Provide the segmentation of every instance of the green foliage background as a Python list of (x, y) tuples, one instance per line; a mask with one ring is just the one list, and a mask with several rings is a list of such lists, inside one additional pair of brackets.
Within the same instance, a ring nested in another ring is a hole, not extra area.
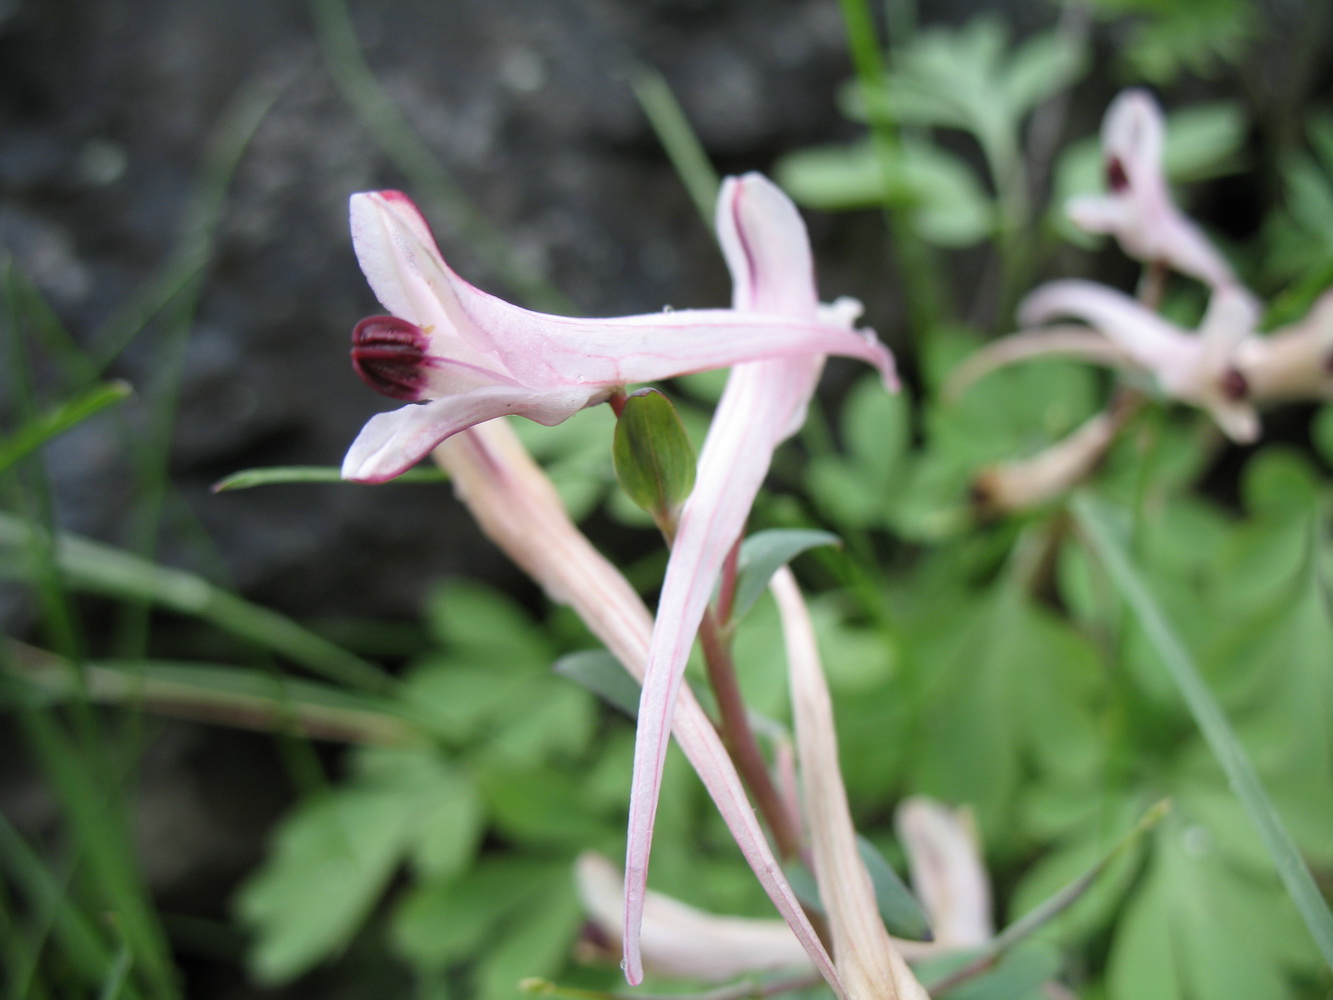
[[(967, 490), (980, 466), (1038, 452), (1098, 410), (1108, 391), (1103, 376), (1070, 362), (1039, 362), (994, 373), (956, 401), (941, 393), (948, 371), (980, 344), (1074, 234), (1061, 215), (1065, 198), (1097, 186), (1097, 149), (1090, 136), (1036, 163), (1025, 140), (1031, 121), (1087, 78), (1092, 27), (1105, 22), (1127, 37), (1120, 73), (1167, 87), (1187, 75), (1226, 72), (1258, 15), (1246, 2), (1099, 2), (1088, 16), (1020, 39), (995, 17), (901, 33), (842, 95), (865, 137), (843, 147), (792, 151), (775, 166), (778, 179), (812, 210), (884, 209), (915, 318), (911, 386), (893, 397), (866, 377), (829, 402), (781, 459), (751, 528), (825, 529), (843, 542), (801, 554), (837, 715), (846, 780), (862, 833), (901, 869), (890, 817), (903, 795), (927, 794), (972, 808), (996, 888), (1001, 927), (1031, 912), (1097, 864), (1155, 802), (1170, 799), (1170, 814), (1118, 855), (1077, 900), (991, 973), (946, 994), (973, 1000), (1033, 997), (1057, 974), (1082, 996), (1123, 1000), (1323, 997), (1333, 982), (1270, 857), (1146, 632), (1066, 501), (1001, 521), (978, 519)], [(153, 558), (67, 536), (56, 523), (40, 455), (45, 442), (85, 420), (114, 420), (126, 387), (100, 378), (105, 359), (76, 348), (24, 275), (6, 264), (3, 319), (20, 420), (1, 440), (3, 572), (24, 584), (43, 623), (42, 636), (4, 645), (3, 699), (59, 800), (65, 829), (55, 845), (34, 843), (0, 820), (0, 863), (8, 996), (179, 996), (168, 925), (139, 878), (126, 832), (140, 712), (203, 711), (279, 733), (308, 792), (275, 829), (268, 858), (235, 897), (247, 968), (258, 984), (287, 984), (318, 967), (389, 969), (395, 996), (513, 998), (520, 977), (548, 977), (567, 989), (617, 989), (617, 970), (570, 963), (584, 918), (570, 872), (579, 851), (623, 852), (633, 722), (552, 664), (596, 644), (568, 612), (456, 579), (440, 583), (422, 623), (430, 645), (396, 676), (321, 635)], [(1215, 471), (1222, 443), (1198, 415), (1152, 406), (1123, 433), (1088, 493), (1122, 518), (1120, 544), (1232, 724), (1287, 830), (1325, 888), (1333, 871), (1333, 406), (1310, 411), (1308, 441), (1265, 444), (1243, 457), (1232, 496)], [(1299, 144), (1275, 153), (1280, 192), (1254, 245), (1230, 248), (1278, 323), (1299, 316), (1333, 278), (1333, 119), (1312, 113)], [(657, 823), (653, 885), (709, 910), (767, 916), (766, 903), (694, 777), (673, 750)], [(648, 519), (613, 489), (610, 414), (599, 409), (556, 428), (519, 427), (580, 519), (648, 530)], [(1247, 171), (1248, 112), (1237, 102), (1208, 103), (1173, 110), (1167, 164), (1176, 181)], [(225, 127), (193, 221), (164, 282), (162, 303), (190, 297), (230, 169), (264, 107), (252, 100)], [(775, 608), (761, 596), (742, 624), (735, 649), (749, 705), (782, 735), (788, 714)], [(163, 608), (269, 656), (271, 668), (155, 659), (148, 609)], [(378, 119), (409, 173), (427, 171), (348, 45), (335, 4), (315, 5), (354, 107)], [(83, 594), (109, 596), (123, 610), (124, 656), (93, 660), (78, 624)], [(948, 255), (977, 246), (992, 254), (999, 274), (990, 323), (978, 321)], [(152, 396), (160, 433), (141, 447), (143, 485), (161, 501), (174, 400), (170, 369)], [(700, 375), (670, 389), (697, 444), (720, 380)], [(353, 744), (327, 776), (308, 738)], [(646, 591), (657, 586), (660, 553), (625, 568)], [(1178, 288), (1167, 311), (1197, 316), (1197, 295)], [(32, 372), (50, 359), (64, 373), (52, 389)], [(855, 51), (860, 9), (845, 2)]]

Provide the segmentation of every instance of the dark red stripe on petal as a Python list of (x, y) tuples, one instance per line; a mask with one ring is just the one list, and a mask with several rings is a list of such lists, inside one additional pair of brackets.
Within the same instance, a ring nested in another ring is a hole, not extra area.
[(351, 355), (353, 367), (364, 382), (377, 392), (392, 398), (409, 401), (418, 401), (427, 376), (426, 334), (413, 324), (392, 316), (373, 316), (363, 320), (354, 328)]

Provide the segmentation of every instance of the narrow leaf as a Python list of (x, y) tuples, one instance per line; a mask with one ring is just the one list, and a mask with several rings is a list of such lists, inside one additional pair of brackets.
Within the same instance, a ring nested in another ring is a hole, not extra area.
[(711, 229), (720, 182), (703, 146), (663, 76), (654, 69), (643, 67), (636, 71), (631, 80), (632, 88), (658, 139), (704, 220), (705, 226)]
[(912, 940), (929, 941), (933, 937), (928, 918), (917, 899), (872, 843), (858, 835), (857, 840), (858, 850), (873, 883), (877, 907), (890, 933), (898, 937)]
[(739, 621), (753, 605), (767, 585), (774, 572), (806, 550), (824, 545), (838, 545), (841, 541), (838, 536), (826, 531), (807, 529), (775, 529), (755, 533), (743, 541), (739, 558), (736, 588), (731, 615), (731, 621)]
[(422, 727), (398, 701), (269, 672), (214, 664), (168, 661), (92, 661), (84, 664), (78, 680), (69, 663), (60, 657), (12, 642), (9, 659), (17, 676), (30, 683), (55, 704), (86, 697), (103, 704), (125, 705), (163, 715), (268, 732), (293, 732), (310, 738), (379, 745), (401, 745), (423, 741)]
[[(185, 571), (160, 566), (131, 553), (63, 531), (55, 538), (54, 557), (69, 586), (105, 595), (149, 601), (182, 614), (198, 617), (286, 656), (310, 670), (358, 688), (383, 691), (391, 685), (391, 678), (377, 667), (267, 608), (253, 604), (197, 575)], [(31, 527), (16, 517), (0, 513), (0, 551), (11, 550), (0, 562), (0, 577), (32, 575), (33, 570), (21, 554), (33, 536)]]
[(1097, 553), (1179, 691), (1272, 858), (1278, 874), (1306, 924), (1327, 964), (1333, 969), (1333, 917), (1299, 851), (1277, 813), (1244, 750), (1189, 653), (1134, 568), (1115, 529), (1118, 511), (1086, 494), (1077, 497), (1071, 506), (1093, 550)]
[(123, 381), (111, 381), (97, 386), (79, 397), (64, 403), (30, 421), (0, 443), (0, 473), (51, 439), (70, 429), (104, 409), (125, 399), (133, 393), (131, 387)]
[(558, 660), (553, 667), (554, 672), (573, 681), (633, 719), (637, 717), (640, 695), (639, 686), (615, 657), (605, 650), (587, 650), (566, 655)]
[[(285, 466), (249, 469), (234, 473), (215, 483), (211, 488), (214, 493), (251, 488), (264, 485), (298, 483), (345, 483), (340, 474), (340, 469), (335, 466)], [(447, 475), (441, 470), (431, 467), (424, 467), (406, 471), (393, 479), (394, 483), (430, 483), (447, 481)]]

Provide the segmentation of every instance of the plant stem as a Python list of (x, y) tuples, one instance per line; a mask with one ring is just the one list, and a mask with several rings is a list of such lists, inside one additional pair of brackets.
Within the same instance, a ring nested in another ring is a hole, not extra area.
[(705, 611), (699, 633), (709, 680), (719, 707), (719, 733), (745, 783), (754, 797), (756, 805), (770, 828), (780, 859), (791, 860), (799, 857), (801, 845), (800, 832), (776, 787), (761, 753), (749, 722), (736, 675), (728, 637), (724, 633), (713, 610)]

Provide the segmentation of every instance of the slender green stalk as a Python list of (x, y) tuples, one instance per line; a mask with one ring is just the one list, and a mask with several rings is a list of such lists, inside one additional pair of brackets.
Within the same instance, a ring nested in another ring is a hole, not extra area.
[(712, 229), (720, 181), (702, 145), (666, 81), (654, 68), (640, 67), (632, 78), (632, 88), (654, 131), (695, 204), (707, 229)]
[[(22, 533), (22, 545), (31, 567), (30, 578), (48, 641), (69, 662), (75, 684), (82, 684), (81, 666), (86, 646), (78, 620), (65, 589), (54, 553), (53, 528), (53, 503), (41, 451), (28, 451), (12, 471), (6, 484), (24, 511), (27, 524)], [(5, 336), (9, 379), (20, 415), (27, 426), (38, 422), (36, 397), (28, 355), (24, 347), (23, 325), (19, 310), (19, 284), (13, 262), (6, 262), (3, 277)], [(100, 726), (85, 701), (75, 705), (74, 718), (84, 750), (93, 766), (102, 760)]]
[[(307, 483), (346, 483), (341, 477), (339, 468), (334, 466), (287, 466), (249, 469), (231, 474), (212, 486), (213, 493), (246, 489), (265, 485)], [(448, 477), (442, 470), (423, 467), (409, 470), (394, 478), (393, 483), (435, 483), (447, 481)]]
[(1079, 900), (1111, 864), (1157, 825), (1169, 811), (1170, 800), (1162, 800), (1147, 810), (1136, 825), (1086, 871), (987, 942), (978, 955), (961, 968), (930, 984), (927, 988), (931, 994), (943, 996), (958, 985), (988, 970), (1005, 954), (1024, 941)]
[(13, 945), (8, 970), (13, 996), (29, 996), (37, 969), (37, 958), (47, 937), (52, 936), (59, 942), (63, 955), (76, 975), (86, 983), (100, 982), (106, 975), (112, 956), (95, 923), (70, 901), (67, 880), (57, 877), (7, 820), (0, 816), (0, 869), (4, 870), (25, 901), (25, 907), (34, 930), (23, 951), (14, 927), (4, 935), (7, 944)]
[[(167, 466), (178, 406), (184, 360), (203, 277), (202, 269), (175, 300), (160, 349), (157, 382), (146, 394), (147, 432), (132, 438), (138, 488), (131, 519), (130, 548), (150, 561), (157, 549), (163, 508), (170, 487)], [(215, 232), (225, 206), (227, 189), (245, 149), (274, 102), (274, 94), (252, 87), (243, 90), (231, 103), (209, 141), (200, 180), (187, 215), (177, 251), (177, 260), (205, 262), (210, 257)], [(149, 609), (145, 602), (130, 600), (122, 604), (116, 645), (125, 656), (141, 655), (148, 645)]]
[[(98, 703), (130, 706), (158, 714), (274, 733), (287, 733), (304, 737), (374, 745), (421, 744), (426, 738), (422, 729), (408, 720), (415, 715), (395, 701), (265, 672), (212, 664), (165, 661), (90, 661), (86, 666), (87, 696)], [(11, 661), (21, 677), (58, 702), (77, 696), (58, 657), (11, 642)]]
[(1210, 691), (1192, 657), (1136, 571), (1115, 530), (1116, 511), (1089, 494), (1077, 496), (1071, 507), (1093, 551), (1098, 555), (1179, 692), (1274, 862), (1277, 873), (1300, 913), (1326, 963), (1333, 969), (1333, 916), (1294, 841), (1286, 829), (1222, 709)]
[[(873, 17), (867, 0), (839, 0), (852, 58), (870, 126), (872, 141), (880, 162), (886, 191), (892, 189), (897, 163), (901, 158), (898, 130), (884, 99), (887, 88), (887, 74)], [(929, 250), (912, 229), (909, 209), (889, 205), (885, 210), (886, 221), (894, 244), (903, 278), (902, 284), (914, 335), (919, 338), (926, 336), (937, 326), (943, 314), (944, 295), (938, 281), (939, 269), (935, 267)]]
[(71, 831), (81, 867), (85, 865), (100, 910), (113, 920), (152, 995), (160, 997), (178, 997), (179, 993), (169, 945), (136, 867), (125, 812), (120, 806), (119, 783), (100, 780), (83, 756), (67, 739), (55, 717), (23, 695), (21, 687), (15, 691), (16, 716), (58, 798)]
[(118, 1000), (123, 994), (126, 988), (130, 971), (133, 963), (133, 957), (132, 953), (127, 945), (122, 945), (104, 981), (97, 1000)]

